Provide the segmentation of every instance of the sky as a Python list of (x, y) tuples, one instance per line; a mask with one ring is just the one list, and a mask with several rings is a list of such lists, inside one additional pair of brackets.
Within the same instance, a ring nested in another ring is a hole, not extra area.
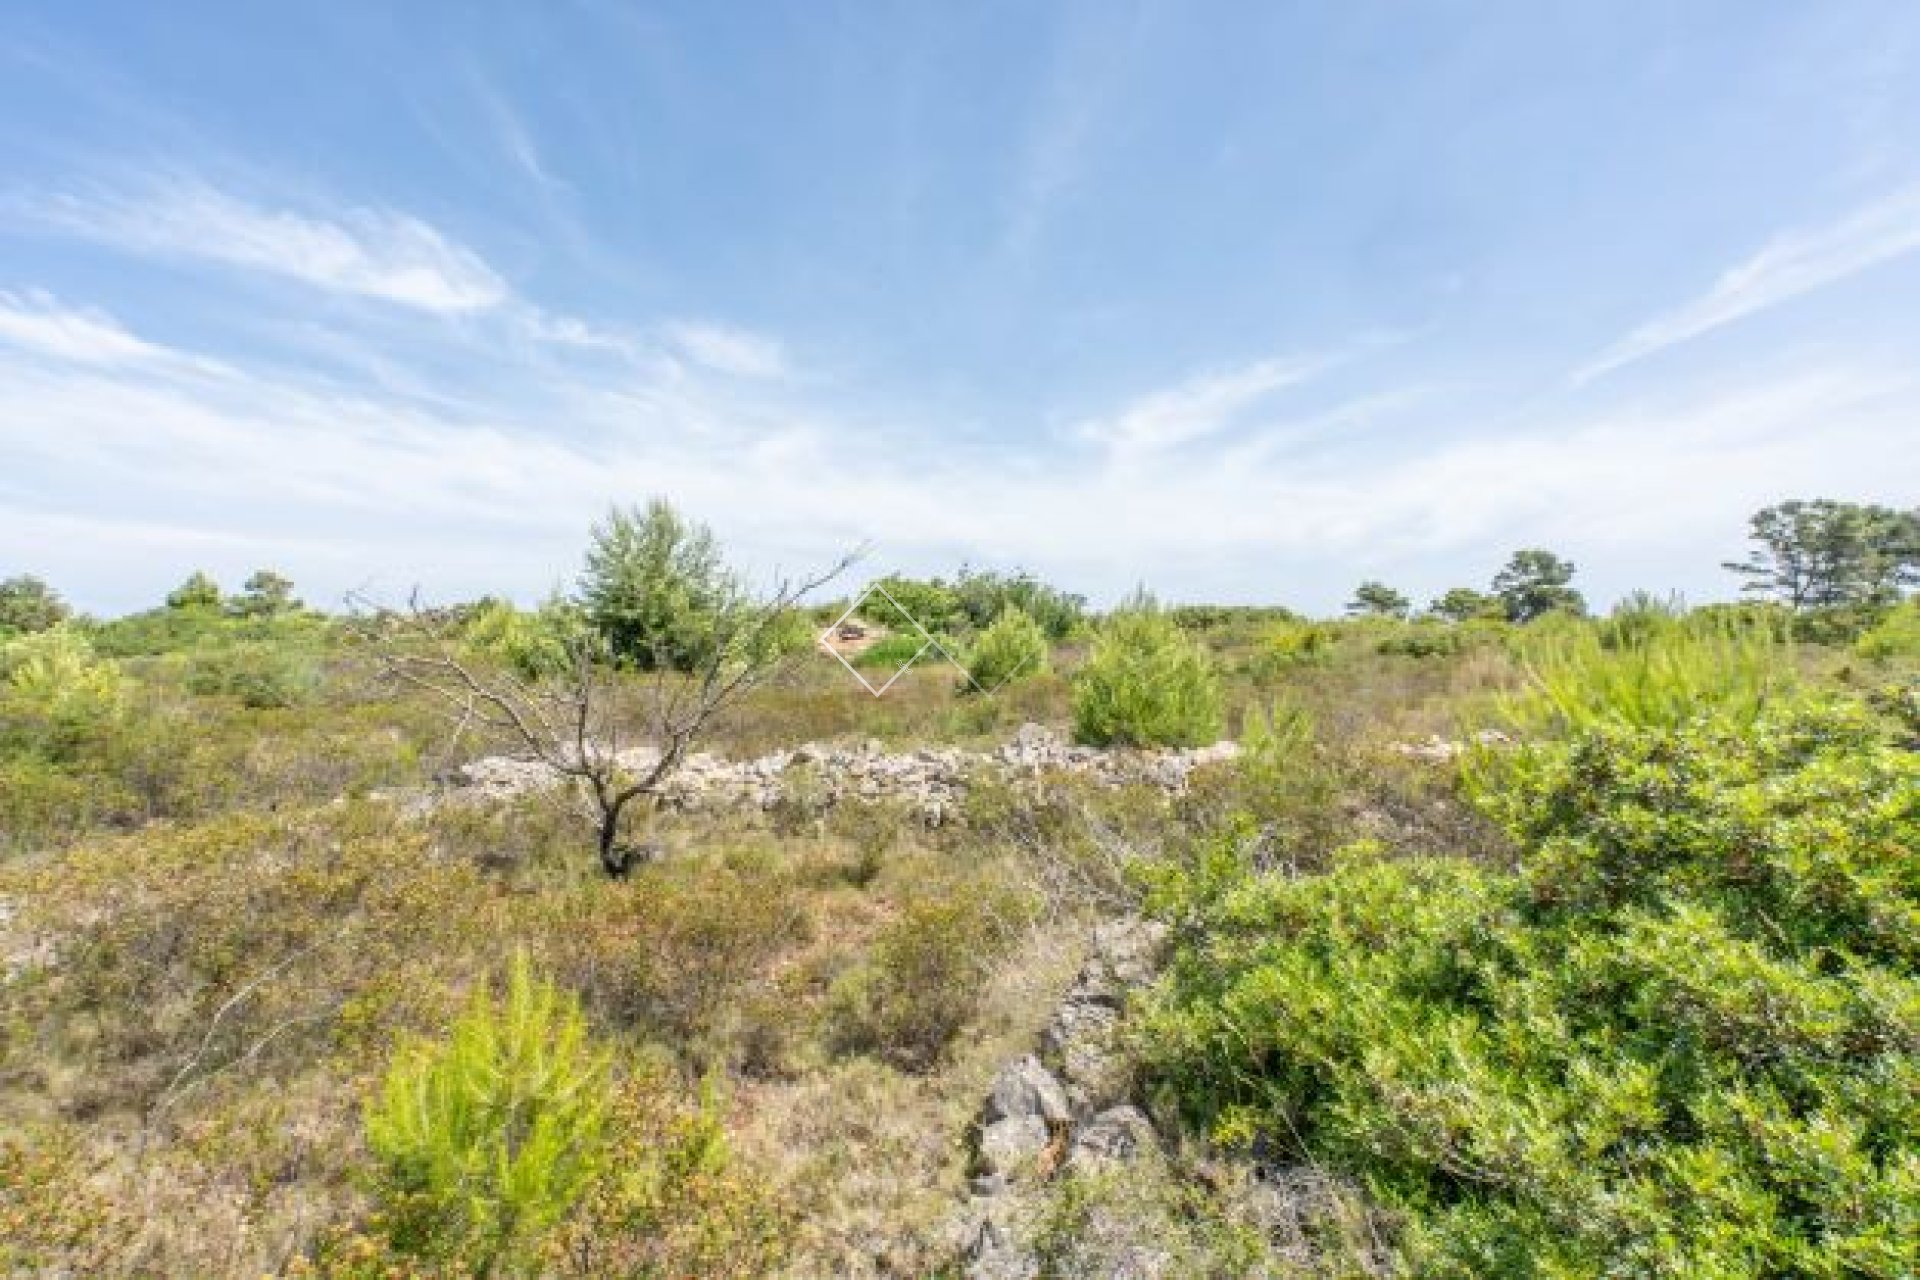
[(1426, 599), (1454, 585), (1484, 585), (1514, 549), (1541, 544), (1568, 557), (1597, 604), (1635, 588), (1724, 599), (1752, 511), (1791, 496), (1920, 503), (1920, 8), (1908, 0), (1334, 3), (618, 3), (0, 3), (0, 576), (31, 571), (97, 613), (145, 609), (196, 568), (232, 585), (271, 565), (323, 607), (348, 594), (535, 600), (574, 581), (590, 527), (613, 505), (664, 496), (713, 527), (756, 581), (801, 574), (861, 546), (853, 577), (1021, 566), (1102, 602), (1144, 584), (1168, 600), (1280, 603), (1330, 613), (1366, 578)]

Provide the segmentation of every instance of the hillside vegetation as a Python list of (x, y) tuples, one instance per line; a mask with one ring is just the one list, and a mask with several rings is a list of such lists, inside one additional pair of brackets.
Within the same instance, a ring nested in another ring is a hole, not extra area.
[[(1741, 569), (1777, 599), (1701, 608), (1641, 596), (1589, 617), (1564, 559), (1537, 549), (1421, 611), (1387, 584), (1364, 583), (1345, 618), (1131, 599), (1105, 615), (1023, 573), (880, 582), (969, 672), (926, 654), (877, 700), (812, 638), (845, 616), (900, 634), (838, 579), (836, 603), (749, 591), (704, 529), (661, 504), (601, 524), (579, 590), (531, 610), (495, 600), (433, 610), (317, 612), (266, 571), (232, 594), (197, 574), (154, 610), (108, 621), (74, 616), (43, 583), (0, 588), (0, 1272), (25, 1275), (957, 1276), (982, 1273), (961, 1218), (981, 1175), (980, 1108), (1002, 1066), (1034, 1052), (1103, 921), (1159, 922), (1164, 951), (1115, 1009), (1119, 1077), (1152, 1122), (1152, 1156), (1115, 1175), (1045, 1152), (1020, 1178), (1028, 1275), (1911, 1277), (1920, 1270), (1920, 626), (1890, 525), (1802, 505), (1755, 526), (1764, 552)], [(893, 753), (941, 771), (959, 750), (1008, 765), (942, 781), (942, 807), (831, 773), (847, 752)], [(781, 758), (751, 801), (691, 805), (667, 784), (695, 753)], [(1823, 518), (1866, 539), (1809, 583), (1790, 539)], [(532, 783), (502, 790), (455, 784), (469, 761), (516, 756)], [(1169, 751), (1238, 741), (1171, 777)], [(1058, 761), (1112, 757), (1135, 772), (1072, 770)], [(1034, 723), (1061, 745), (1027, 765)]]

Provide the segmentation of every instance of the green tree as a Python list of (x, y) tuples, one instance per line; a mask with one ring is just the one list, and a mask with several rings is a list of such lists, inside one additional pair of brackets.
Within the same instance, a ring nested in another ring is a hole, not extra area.
[(1582, 595), (1569, 585), (1575, 572), (1574, 564), (1541, 547), (1518, 550), (1492, 582), (1493, 594), (1502, 602), (1508, 620), (1517, 623), (1528, 622), (1552, 612), (1583, 613), (1585, 606)]
[(573, 998), (534, 977), (525, 953), (516, 953), (503, 1002), (480, 989), (444, 1041), (419, 1041), (401, 1048), (366, 1116), (366, 1138), (379, 1167), (375, 1185), (391, 1244), (400, 1252), (445, 1260), (479, 1275), (490, 1274), (563, 1218), (600, 1168), (608, 1101), (609, 1059), (590, 1042), (585, 1020)]
[(1743, 590), (1777, 598), (1796, 610), (1882, 604), (1898, 598), (1903, 588), (1920, 580), (1920, 513), (1824, 499), (1795, 500), (1764, 508), (1750, 519), (1750, 539), (1758, 544), (1745, 561), (1724, 563), (1724, 567), (1746, 579)]
[(618, 661), (639, 670), (695, 670), (708, 661), (722, 637), (733, 630), (731, 620), (749, 605), (738, 579), (725, 565), (719, 545), (707, 525), (685, 518), (665, 500), (655, 498), (644, 509), (616, 508), (594, 528), (581, 583), (581, 598), (589, 619)]
[(971, 680), (962, 680), (960, 687), (963, 692), (977, 690), (990, 692), (1013, 680), (1030, 677), (1047, 670), (1049, 656), (1048, 636), (1040, 624), (1019, 608), (1009, 606), (979, 637), (967, 654), (966, 668)]
[(1348, 615), (1399, 618), (1405, 618), (1411, 610), (1411, 601), (1402, 593), (1382, 583), (1375, 581), (1366, 581), (1356, 588), (1353, 598), (1346, 606)]
[(1455, 622), (1464, 622), (1475, 619), (1500, 618), (1505, 616), (1505, 606), (1498, 598), (1468, 587), (1454, 587), (1433, 600), (1428, 607), (1428, 613)]
[(299, 609), (301, 604), (293, 595), (294, 585), (291, 580), (270, 569), (260, 569), (250, 576), (243, 585), (242, 593), (232, 601), (230, 607), (239, 616), (253, 618), (271, 617)]
[(1094, 641), (1091, 655), (1074, 677), (1073, 700), (1076, 738), (1085, 743), (1148, 746), (1198, 746), (1217, 738), (1224, 718), (1220, 685), (1207, 652), (1191, 638), (1149, 597), (1141, 594), (1111, 613)]
[(0, 632), (10, 631), (29, 634), (48, 630), (68, 618), (71, 611), (54, 590), (39, 578), (29, 575), (20, 575), (0, 582)]
[(210, 576), (201, 571), (197, 571), (166, 597), (166, 605), (172, 609), (216, 609), (221, 604), (222, 596), (219, 586)]

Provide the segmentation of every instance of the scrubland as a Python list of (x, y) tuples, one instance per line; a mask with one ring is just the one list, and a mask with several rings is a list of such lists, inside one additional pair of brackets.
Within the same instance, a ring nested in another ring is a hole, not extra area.
[[(741, 757), (813, 741), (880, 741), (892, 749), (1000, 742), (1030, 721), (1127, 749), (1234, 736), (1242, 750), (1175, 793), (1060, 777), (973, 780), (960, 813), (932, 829), (889, 799), (820, 805), (797, 785), (768, 807), (683, 812), (640, 805), (628, 820), (659, 856), (610, 879), (559, 792), (450, 804), (435, 781), (457, 762), (515, 746), (483, 732), (456, 739), (433, 697), (375, 681), (363, 632), (298, 607), (242, 614), (198, 601), (112, 622), (69, 621), (7, 642), (0, 719), (0, 1270), (65, 1275), (960, 1275), (974, 1116), (998, 1065), (1029, 1050), (1101, 918), (1145, 913), (1171, 929), (1163, 973), (1130, 1001), (1124, 1029), (1137, 1095), (1165, 1135), (1165, 1161), (1137, 1179), (1054, 1176), (1034, 1264), (1046, 1275), (1104, 1274), (1084, 1236), (1094, 1206), (1148, 1200), (1183, 1232), (1171, 1275), (1914, 1275), (1920, 1263), (1920, 667), (1911, 602), (1848, 635), (1807, 640), (1770, 608), (1687, 610), (1640, 602), (1607, 618), (1305, 620), (1278, 610), (1186, 609), (978, 626), (1001, 686), (985, 695), (928, 661), (875, 700), (831, 656), (807, 649), (708, 725), (700, 749)], [(1281, 1250), (1242, 1214), (1216, 1171), (1227, 1158), (1322, 1172), (1346, 1190), (1353, 1214)], [(515, 652), (476, 643), (475, 661), (512, 664)]]

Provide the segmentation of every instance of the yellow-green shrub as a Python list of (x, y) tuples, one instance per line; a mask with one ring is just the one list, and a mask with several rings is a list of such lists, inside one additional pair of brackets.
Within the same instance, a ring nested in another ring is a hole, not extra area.
[(385, 1234), (399, 1252), (447, 1261), (480, 1275), (525, 1252), (568, 1212), (601, 1168), (608, 1097), (608, 1058), (589, 1042), (585, 1020), (571, 999), (534, 976), (524, 952), (513, 960), (503, 1001), (479, 990), (444, 1041), (414, 1041), (399, 1051), (366, 1118), (366, 1139), (377, 1164), (374, 1186)]
[(1073, 678), (1074, 732), (1079, 741), (1098, 745), (1193, 746), (1211, 743), (1219, 734), (1223, 720), (1223, 702), (1218, 680), (1207, 653), (1149, 599), (1134, 600), (1111, 614), (1096, 637), (1089, 658)]

